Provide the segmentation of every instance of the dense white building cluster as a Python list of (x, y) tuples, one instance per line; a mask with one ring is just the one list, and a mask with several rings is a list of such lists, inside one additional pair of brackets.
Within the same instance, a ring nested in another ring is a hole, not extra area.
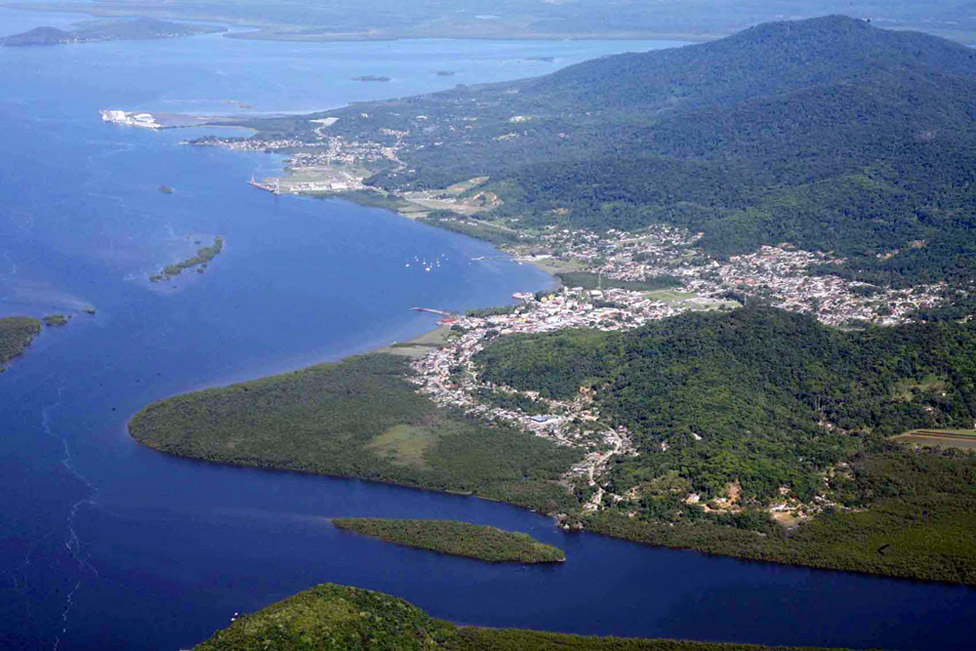
[(783, 309), (811, 314), (827, 325), (848, 325), (859, 324), (892, 325), (906, 321), (913, 312), (939, 305), (946, 289), (945, 283), (925, 285), (902, 289), (883, 288), (845, 279), (828, 273), (815, 273), (814, 268), (841, 264), (846, 261), (821, 252), (803, 251), (787, 245), (761, 247), (758, 251), (721, 261), (706, 256), (692, 245), (702, 236), (659, 225), (637, 234), (611, 231), (602, 236), (592, 232), (551, 229), (540, 238), (553, 253), (534, 256), (538, 258), (556, 258), (577, 264), (608, 279), (639, 281), (661, 276), (669, 276), (680, 280), (684, 290), (705, 297), (718, 297), (732, 292), (744, 297), (760, 297)]
[(143, 112), (128, 112), (120, 110), (101, 110), (99, 112), (103, 121), (113, 123), (152, 129), (159, 129), (163, 125), (160, 125), (152, 114)]
[[(635, 453), (628, 431), (621, 427), (614, 428), (602, 418), (590, 395), (584, 390), (572, 402), (546, 399), (531, 391), (521, 392), (511, 387), (493, 385), (480, 378), (474, 358), (494, 337), (518, 333), (541, 333), (570, 328), (595, 328), (607, 331), (635, 328), (648, 322), (708, 306), (706, 302), (695, 300), (668, 303), (650, 298), (642, 293), (616, 289), (586, 291), (579, 288), (564, 288), (559, 292), (537, 298), (532, 294), (515, 294), (524, 304), (509, 314), (481, 317), (460, 317), (452, 322), (461, 335), (450, 344), (415, 360), (412, 366), (416, 374), (410, 379), (419, 386), (419, 391), (443, 407), (455, 408), (488, 421), (504, 422), (562, 445), (585, 450), (585, 458), (570, 470), (569, 478), (583, 478), (595, 491), (585, 508), (594, 509), (603, 501), (605, 494), (599, 480), (613, 455)], [(531, 401), (537, 408), (531, 414), (517, 408), (497, 407), (481, 398), (484, 391), (519, 395)], [(612, 302), (613, 307), (600, 307)]]

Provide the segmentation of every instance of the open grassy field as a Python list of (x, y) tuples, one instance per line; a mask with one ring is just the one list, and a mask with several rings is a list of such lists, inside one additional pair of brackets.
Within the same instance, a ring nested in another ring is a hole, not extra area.
[(368, 444), (367, 448), (385, 458), (395, 465), (406, 466), (422, 470), (429, 469), (425, 454), (442, 436), (445, 432), (425, 427), (401, 424), (390, 428)]
[(558, 278), (558, 274), (562, 273), (582, 271), (583, 267), (582, 263), (574, 260), (564, 260), (557, 258), (552, 257), (548, 258), (523, 258), (522, 261), (531, 264), (545, 272)]
[(395, 342), (390, 345), (375, 352), (379, 352), (410, 357), (418, 357), (426, 354), (435, 348), (440, 348), (448, 342), (451, 334), (450, 326), (440, 325), (435, 329), (424, 333), (404, 342)]
[(687, 300), (695, 297), (695, 293), (683, 292), (672, 289), (663, 289), (659, 290), (648, 292), (649, 297), (655, 300), (661, 301), (666, 303)]

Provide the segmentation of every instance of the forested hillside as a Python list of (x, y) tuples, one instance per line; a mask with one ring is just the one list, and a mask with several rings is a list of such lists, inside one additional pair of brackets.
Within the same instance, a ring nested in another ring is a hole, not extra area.
[(420, 609), (401, 599), (382, 593), (346, 586), (322, 584), (275, 603), (255, 613), (243, 616), (196, 647), (196, 651), (282, 651), (296, 649), (398, 651), (444, 650), (449, 651), (566, 651), (581, 650), (632, 651), (759, 651), (763, 649), (788, 649), (744, 644), (583, 636), (509, 629), (493, 629), (459, 626), (432, 618)]
[(582, 517), (586, 528), (640, 541), (757, 559), (916, 578), (973, 583), (976, 579), (976, 553), (971, 543), (976, 525), (976, 458), (955, 449), (913, 450), (888, 438), (914, 428), (957, 428), (971, 433), (976, 414), (976, 323), (932, 323), (847, 332), (822, 326), (809, 317), (754, 305), (728, 313), (690, 313), (624, 332), (574, 331), (501, 337), (476, 356), (484, 380), (549, 397), (591, 401), (610, 426), (627, 428), (636, 446), (636, 454), (616, 456), (609, 469), (602, 510)]
[(619, 459), (613, 474), (617, 492), (624, 492), (648, 480), (676, 475), (686, 482), (686, 490), (707, 497), (723, 494), (730, 483), (740, 482), (743, 499), (769, 501), (785, 486), (806, 502), (823, 490), (822, 474), (829, 466), (889, 436), (917, 427), (970, 427), (976, 414), (976, 324), (927, 324), (849, 332), (823, 327), (810, 317), (759, 306), (752, 306), (729, 313), (689, 314), (659, 321), (637, 330), (624, 332), (568, 331), (539, 335), (518, 335), (500, 339), (477, 356), (484, 380), (561, 399), (574, 398), (584, 386), (613, 424), (626, 426), (633, 434), (641, 455)]
[(970, 235), (976, 216), (976, 55), (971, 48), (921, 33), (886, 31), (859, 20), (835, 16), (802, 21), (765, 24), (714, 42), (652, 52), (611, 56), (575, 65), (545, 77), (495, 85), (464, 87), (438, 94), (361, 105), (329, 113), (250, 122), (263, 131), (256, 138), (292, 137), (310, 144), (322, 135), (313, 119), (339, 117), (325, 135), (395, 147), (403, 166), (380, 161), (368, 183), (388, 191), (440, 187), (477, 176), (491, 176), (488, 188), (502, 198), (504, 205), (481, 217), (523, 227), (553, 224), (594, 229), (634, 229), (653, 223), (671, 223), (706, 233), (698, 245), (719, 257), (784, 242), (850, 257), (846, 270), (872, 282), (901, 285), (939, 280), (970, 281), (976, 268), (976, 244)]

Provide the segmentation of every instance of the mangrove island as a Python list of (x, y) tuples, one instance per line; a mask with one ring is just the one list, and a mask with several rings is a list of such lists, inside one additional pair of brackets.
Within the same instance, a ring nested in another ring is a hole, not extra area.
[(494, 527), (447, 520), (421, 519), (338, 518), (332, 520), (332, 524), (341, 529), (377, 538), (392, 543), (490, 562), (544, 563), (565, 562), (565, 554), (561, 549), (540, 542), (525, 533), (500, 530)]
[(198, 273), (203, 273), (212, 259), (216, 257), (222, 250), (224, 241), (222, 237), (218, 235), (211, 246), (200, 248), (195, 256), (175, 264), (166, 266), (160, 273), (149, 277), (151, 282), (157, 282), (169, 280), (178, 275), (184, 270), (190, 268), (197, 267)]

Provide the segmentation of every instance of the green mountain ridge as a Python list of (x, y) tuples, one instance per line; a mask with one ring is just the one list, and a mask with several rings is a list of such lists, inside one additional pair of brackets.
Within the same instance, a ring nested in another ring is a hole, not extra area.
[(765, 23), (714, 42), (664, 50), (608, 56), (574, 65), (525, 84), (523, 92), (547, 93), (588, 109), (630, 105), (641, 111), (675, 109), (688, 104), (707, 104), (781, 93), (858, 77), (878, 66), (922, 67), (950, 74), (976, 74), (976, 58), (971, 48), (920, 32), (892, 32), (871, 27), (867, 22), (842, 16), (829, 16), (801, 21)]
[(492, 178), (482, 189), (498, 194), (503, 205), (478, 217), (528, 229), (554, 224), (572, 228), (635, 230), (653, 223), (667, 223), (706, 233), (699, 246), (712, 255), (723, 256), (754, 250), (763, 244), (791, 243), (801, 248), (832, 251), (850, 260), (841, 273), (857, 273), (874, 284), (910, 285), (937, 281), (970, 282), (976, 273), (976, 242), (969, 234), (976, 223), (976, 54), (965, 46), (922, 33), (889, 31), (852, 18), (832, 17), (760, 25), (718, 41), (644, 53), (615, 55), (577, 64), (541, 78), (455, 89), (441, 93), (359, 105), (336, 111), (248, 122), (260, 130), (256, 139), (282, 137), (315, 142), (313, 118), (339, 117), (327, 135), (396, 147), (402, 166), (378, 163), (367, 183), (385, 191), (439, 188), (480, 175)]

